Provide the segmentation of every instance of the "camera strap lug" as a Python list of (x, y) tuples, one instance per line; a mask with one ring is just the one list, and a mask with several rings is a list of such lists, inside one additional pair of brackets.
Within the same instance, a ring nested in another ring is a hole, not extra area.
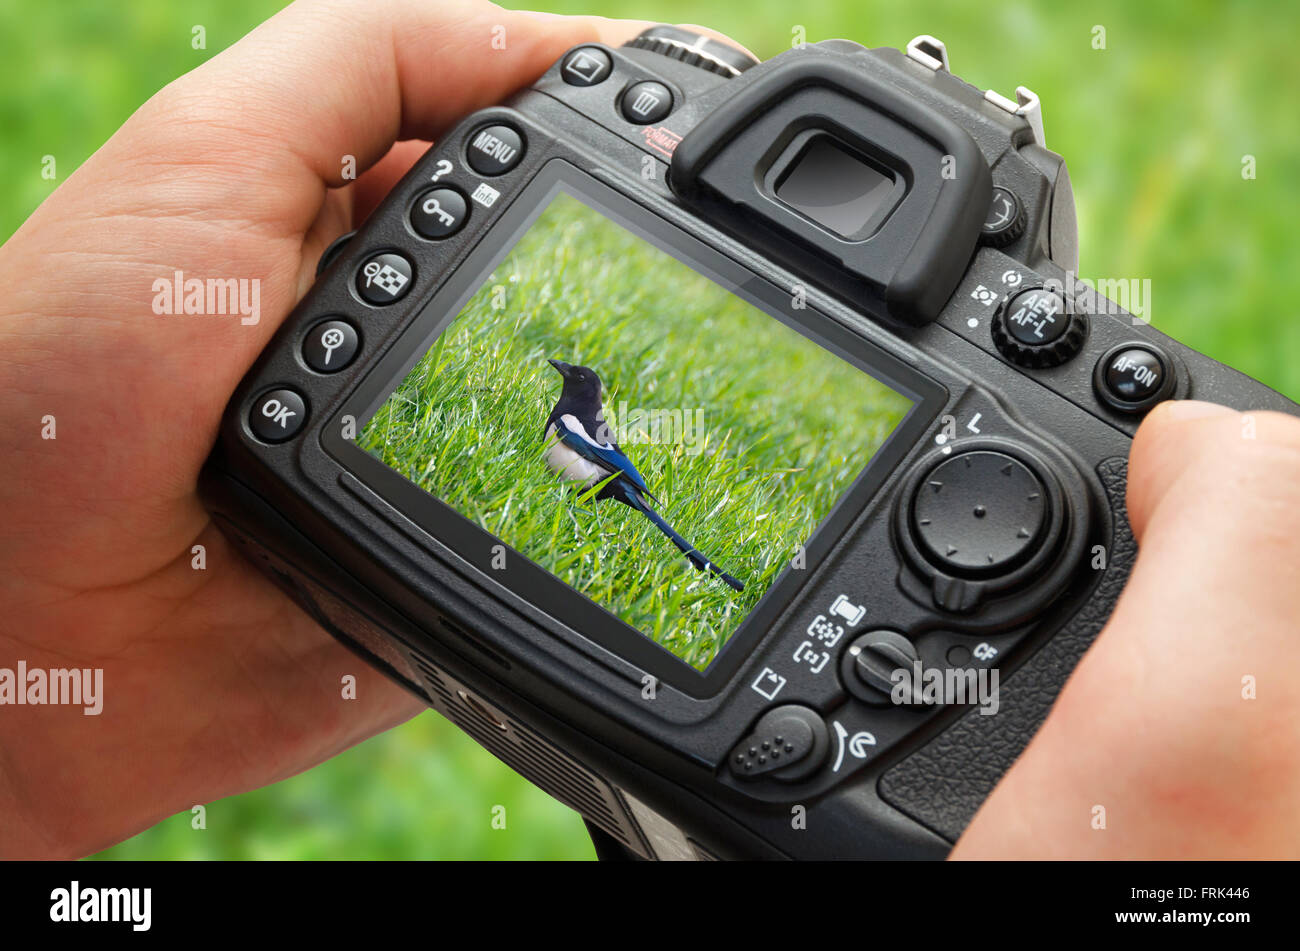
[(922, 34), (914, 38), (906, 45), (906, 56), (934, 71), (942, 70), (951, 72), (948, 54), (944, 43), (933, 36)]
[(1013, 101), (991, 89), (985, 91), (984, 96), (985, 100), (997, 106), (1010, 114), (1025, 117), (1033, 131), (1035, 142), (1045, 148), (1046, 146), (1039, 96), (1023, 85), (1016, 88), (1016, 101)]

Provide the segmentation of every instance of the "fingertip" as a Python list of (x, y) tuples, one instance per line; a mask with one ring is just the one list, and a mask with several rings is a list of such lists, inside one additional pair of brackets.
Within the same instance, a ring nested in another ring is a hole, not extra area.
[(1140, 540), (1154, 511), (1180, 481), (1199, 476), (1208, 498), (1218, 486), (1250, 481), (1262, 494), (1269, 494), (1275, 483), (1291, 484), (1300, 476), (1300, 418), (1280, 412), (1260, 410), (1240, 411), (1202, 400), (1171, 401), (1156, 407), (1139, 427), (1129, 452), (1128, 515), (1135, 534)]
[(1206, 418), (1231, 414), (1237, 412), (1228, 407), (1213, 402), (1194, 400), (1170, 400), (1157, 406), (1152, 415), (1175, 421), (1181, 421)]
[(713, 40), (726, 44), (742, 52), (756, 60), (761, 59), (733, 38), (725, 34), (708, 27), (696, 24), (688, 23), (686, 24), (677, 24), (678, 28), (706, 36)]
[(1146, 416), (1134, 437), (1129, 456), (1127, 503), (1130, 525), (1140, 541), (1154, 508), (1180, 474), (1190, 467), (1204, 451), (1208, 430), (1204, 423), (1230, 415), (1236, 411), (1215, 403), (1195, 400), (1171, 400), (1158, 405)]

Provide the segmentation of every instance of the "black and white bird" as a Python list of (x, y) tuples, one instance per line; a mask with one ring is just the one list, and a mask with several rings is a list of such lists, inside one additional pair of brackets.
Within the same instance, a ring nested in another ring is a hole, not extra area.
[(643, 477), (610, 435), (603, 413), (601, 380), (593, 369), (550, 359), (550, 363), (564, 379), (561, 394), (545, 424), (545, 431), (548, 442), (545, 457), (548, 467), (563, 479), (591, 487), (609, 480), (595, 496), (597, 501), (612, 498), (638, 511), (648, 519), (680, 549), (697, 570), (707, 570), (737, 591), (743, 591), (744, 584), (710, 561), (664, 520), (647, 500), (659, 501), (649, 491)]

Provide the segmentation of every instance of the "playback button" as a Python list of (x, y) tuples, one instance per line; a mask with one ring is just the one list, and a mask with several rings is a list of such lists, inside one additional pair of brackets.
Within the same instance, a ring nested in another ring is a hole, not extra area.
[(600, 48), (588, 46), (572, 51), (564, 60), (560, 70), (562, 77), (567, 84), (580, 87), (593, 86), (605, 80), (612, 71), (612, 62), (608, 54)]
[(299, 393), (289, 388), (277, 388), (264, 393), (253, 403), (248, 420), (250, 429), (259, 440), (268, 443), (281, 443), (291, 438), (299, 432), (305, 424), (307, 414), (305, 402)]

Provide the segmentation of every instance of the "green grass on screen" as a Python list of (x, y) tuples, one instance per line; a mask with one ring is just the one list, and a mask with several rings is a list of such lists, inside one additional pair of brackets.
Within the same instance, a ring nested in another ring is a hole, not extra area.
[[(910, 401), (566, 194), (555, 199), (363, 430), (358, 445), (695, 667), (703, 670), (905, 415)], [(546, 469), (544, 423), (561, 390), (561, 380), (547, 358), (594, 368), (604, 383), (606, 418), (622, 448), (645, 478), (661, 514), (695, 547), (746, 585), (739, 594), (711, 575), (698, 572), (643, 515), (617, 503), (586, 500)]]

